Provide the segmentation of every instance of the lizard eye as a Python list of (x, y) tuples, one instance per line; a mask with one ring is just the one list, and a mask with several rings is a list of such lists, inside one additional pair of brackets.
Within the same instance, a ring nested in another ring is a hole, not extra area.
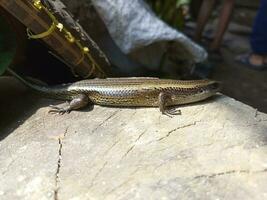
[(206, 90), (203, 89), (199, 90), (199, 93), (204, 93), (205, 91)]

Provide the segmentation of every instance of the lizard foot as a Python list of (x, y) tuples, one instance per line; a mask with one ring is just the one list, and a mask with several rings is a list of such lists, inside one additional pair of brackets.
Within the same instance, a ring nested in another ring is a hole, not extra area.
[(87, 96), (83, 94), (82, 94), (75, 96), (68, 104), (63, 107), (53, 106), (55, 105), (50, 105), (50, 106), (52, 109), (48, 112), (54, 114), (58, 114), (62, 115), (68, 113), (69, 113), (73, 110), (77, 110), (84, 107), (88, 104), (89, 100)]
[(58, 114), (62, 115), (67, 113), (67, 114), (71, 112), (72, 111), (68, 108), (70, 107), (64, 107), (66, 108), (62, 107), (63, 108), (56, 106), (52, 105), (48, 106), (52, 108), (51, 111), (50, 109), (48, 113), (54, 114)]
[(170, 108), (172, 109), (166, 109), (163, 113), (163, 114), (168, 116), (168, 117), (172, 118), (176, 115), (181, 115), (181, 110), (174, 108)]
[(168, 116), (172, 118), (175, 115), (181, 115), (181, 111), (175, 107), (168, 108), (167, 105), (167, 104), (172, 102), (170, 94), (163, 92), (162, 91), (159, 95), (158, 99), (159, 103), (159, 108), (162, 113), (163, 114)]

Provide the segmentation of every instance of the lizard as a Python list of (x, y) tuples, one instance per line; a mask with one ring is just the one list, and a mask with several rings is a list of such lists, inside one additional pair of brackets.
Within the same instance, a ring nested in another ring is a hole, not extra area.
[(184, 104), (192, 103), (204, 100), (216, 94), (221, 88), (221, 83), (217, 81), (205, 79), (206, 80), (182, 80), (162, 79), (150, 77), (115, 78), (99, 79), (88, 79), (72, 83), (53, 86), (48, 86), (36, 84), (26, 80), (9, 68), (6, 70), (24, 84), (40, 94), (41, 94), (49, 98), (68, 101), (67, 105), (63, 107), (54, 106), (50, 106), (52, 109), (48, 112), (62, 114), (71, 112), (73, 110), (77, 110), (93, 104), (105, 106), (130, 107), (159, 107), (160, 112), (167, 115), (174, 115), (181, 114), (180, 110), (176, 109), (176, 106)]

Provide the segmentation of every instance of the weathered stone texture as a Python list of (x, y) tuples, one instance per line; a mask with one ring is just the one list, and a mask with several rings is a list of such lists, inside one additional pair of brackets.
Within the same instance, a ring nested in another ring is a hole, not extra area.
[[(267, 115), (259, 112), (252, 108), (225, 96), (220, 96), (204, 103), (181, 107), (182, 115), (171, 118), (160, 114), (158, 109), (150, 108), (130, 109), (95, 107), (93, 111), (75, 112), (63, 116), (47, 114), (51, 101), (38, 99), (29, 94), (24, 96), (28, 101), (21, 100), (25, 105), (33, 104), (20, 123), (16, 126), (18, 119), (9, 124), (12, 129), (5, 127), (4, 132), (6, 136), (0, 142), (0, 199), (130, 199), (266, 199), (267, 173)], [(11, 104), (0, 104), (8, 109)]]

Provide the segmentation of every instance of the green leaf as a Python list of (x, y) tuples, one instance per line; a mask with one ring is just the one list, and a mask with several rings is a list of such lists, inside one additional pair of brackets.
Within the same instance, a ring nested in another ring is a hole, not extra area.
[(14, 34), (11, 30), (9, 26), (6, 22), (2, 16), (0, 16), (0, 75), (2, 75), (7, 67), (9, 66), (13, 59), (15, 55), (16, 51), (16, 40)]
[(186, 4), (189, 4), (191, 0), (146, 0), (146, 1), (151, 7), (157, 15), (160, 18), (171, 26), (180, 30), (184, 27), (184, 18), (183, 13), (181, 7)]
[(180, 7), (182, 5), (186, 4), (190, 4), (190, 1), (192, 0), (177, 0), (176, 5), (176, 7)]

